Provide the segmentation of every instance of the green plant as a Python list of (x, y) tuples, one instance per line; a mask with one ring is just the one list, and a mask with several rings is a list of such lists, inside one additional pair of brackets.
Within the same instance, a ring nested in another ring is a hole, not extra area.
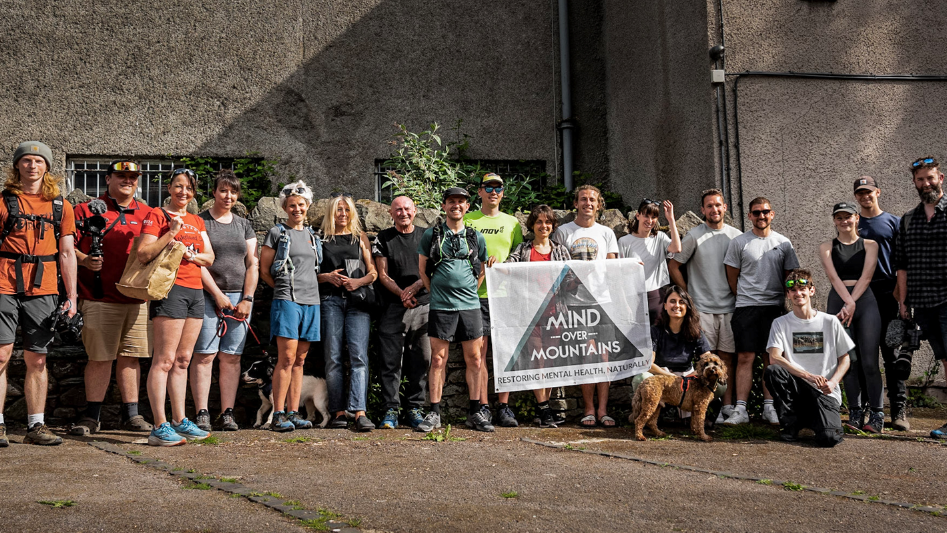
[(940, 402), (934, 398), (925, 394), (921, 389), (913, 388), (914, 387), (908, 389), (908, 404), (913, 407), (924, 408), (938, 408), (942, 406)]
[(77, 503), (75, 501), (67, 499), (63, 500), (43, 500), (36, 502), (41, 504), (50, 506), (57, 509), (70, 507), (75, 505)]
[(191, 482), (193, 483), (186, 484), (182, 486), (183, 489), (202, 490), (209, 490), (212, 488), (209, 484), (200, 482)]
[(874, 495), (873, 496), (869, 496), (867, 499), (870, 501), (879, 501), (881, 497)]
[(196, 443), (202, 445), (212, 445), (214, 446), (222, 444), (224, 442), (220, 438), (215, 435), (211, 435)]
[(418, 207), (431, 208), (441, 207), (443, 190), (456, 186), (466, 180), (467, 176), (460, 171), (460, 165), (450, 157), (451, 145), (445, 146), (437, 132), (439, 128), (438, 123), (432, 123), (429, 128), (419, 134), (409, 131), (404, 124), (397, 124), (398, 132), (391, 144), (397, 148), (384, 164), (388, 169), (388, 181), (384, 183), (383, 187), (391, 187), (393, 196), (405, 195), (411, 198)]
[(518, 492), (514, 490), (512, 490), (505, 492), (501, 493), (502, 498), (511, 499), (516, 498), (519, 496)]
[[(241, 182), (241, 201), (250, 211), (254, 208), (261, 197), (272, 193), (274, 189), (272, 178), (276, 176), (275, 165), (279, 160), (268, 160), (261, 157), (255, 152), (247, 152), (246, 157), (234, 159), (231, 165), (235, 175)], [(199, 205), (213, 197), (214, 180), (219, 170), (228, 166), (227, 162), (211, 157), (181, 157), (180, 161), (182, 165), (196, 172), (198, 183), (198, 189), (195, 193), (195, 198)]]
[(795, 483), (788, 481), (783, 483), (784, 489), (791, 491), (801, 491), (805, 488), (802, 484)]
[(238, 482), (238, 478), (228, 477), (223, 477), (219, 478), (221, 482), (232, 483), (236, 483)]
[(510, 403), (513, 410), (516, 413), (519, 420), (533, 420), (536, 415), (536, 411), (537, 403), (535, 399), (535, 395), (531, 392), (526, 392), (512, 395), (512, 400)]
[(131, 450), (125, 453), (128, 455), (140, 456), (142, 453), (141, 451), (135, 450)]
[(287, 506), (291, 507), (292, 510), (303, 510), (304, 508), (299, 500), (288, 500), (283, 502), (284, 505)]
[(860, 490), (855, 490), (857, 491), (854, 491), (850, 494), (857, 496), (866, 494), (865, 493), (865, 492)]
[(187, 473), (194, 473), (197, 471), (193, 468), (191, 468), (187, 470)]
[(351, 527), (356, 528), (360, 526), (362, 522), (361, 518), (354, 517), (356, 518), (351, 518), (345, 521)]
[(313, 440), (313, 438), (309, 437), (290, 437), (292, 438), (283, 439), (283, 442), (292, 444), (295, 443), (304, 443), (309, 442)]
[(586, 447), (578, 446), (574, 446), (568, 443), (564, 445), (564, 449), (582, 451), (586, 449)]
[(757, 483), (763, 485), (772, 485), (772, 480), (770, 479), (760, 479), (762, 480), (758, 480)]
[(327, 522), (333, 519), (340, 518), (340, 515), (324, 508), (320, 508), (316, 511), (321, 515), (317, 518), (302, 521), (303, 525), (311, 529), (320, 530), (327, 530), (328, 528)]

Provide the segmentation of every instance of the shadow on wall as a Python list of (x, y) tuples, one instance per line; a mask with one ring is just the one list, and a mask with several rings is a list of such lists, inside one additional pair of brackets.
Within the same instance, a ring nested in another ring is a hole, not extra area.
[[(403, 1), (381, 1), (354, 22), (344, 21), (330, 9), (312, 9), (301, 14), (303, 46), (320, 48), (307, 62), (197, 150), (202, 153), (226, 153), (245, 146), (279, 159), (284, 168), (302, 180), (312, 185), (319, 196), (334, 190), (350, 191), (358, 197), (374, 198), (374, 161), (388, 155), (395, 122), (406, 122), (416, 132), (435, 120), (447, 126), (462, 118), (465, 132), (475, 138), (473, 158), (554, 160), (556, 90), (550, 50), (555, 46), (551, 29), (553, 3), (493, 2), (483, 3)], [(343, 33), (326, 40), (326, 29), (339, 24), (349, 25)]]

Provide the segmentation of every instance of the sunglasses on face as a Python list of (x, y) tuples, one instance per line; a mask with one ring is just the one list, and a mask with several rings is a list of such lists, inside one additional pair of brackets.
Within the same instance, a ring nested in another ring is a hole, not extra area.
[(494, 193), (494, 192), (498, 194), (503, 192), (504, 188), (503, 186), (484, 186), (483, 188), (486, 193)]
[(186, 174), (190, 177), (196, 179), (196, 175), (194, 171), (186, 168), (179, 168), (172, 171), (171, 176), (172, 179), (178, 175), (182, 174)]
[(788, 280), (784, 283), (786, 288), (791, 289), (797, 286), (801, 288), (806, 288), (811, 285), (810, 280), (804, 279), (798, 279), (796, 280)]
[(121, 171), (136, 172), (140, 172), (140, 167), (137, 163), (131, 162), (116, 162), (111, 164), (109, 168), (112, 171)]
[(773, 211), (769, 209), (761, 209), (759, 210), (752, 210), (751, 213), (754, 217), (767, 216)]
[(334, 192), (330, 194), (330, 198), (337, 198), (339, 197), (352, 198), (352, 194), (347, 192)]
[(934, 160), (933, 158), (924, 158), (926, 159), (918, 160), (912, 163), (912, 168), (916, 168), (923, 164), (931, 164), (935, 161)]

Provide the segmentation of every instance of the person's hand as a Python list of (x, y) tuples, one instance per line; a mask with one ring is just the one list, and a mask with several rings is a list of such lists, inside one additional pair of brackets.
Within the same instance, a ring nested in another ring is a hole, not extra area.
[(346, 277), (340, 273), (343, 270), (340, 268), (326, 274), (326, 281), (336, 287), (341, 287), (343, 282)]
[(84, 267), (91, 271), (98, 272), (96, 271), (101, 271), (103, 264), (103, 257), (94, 257), (90, 255), (86, 255), (84, 259), (78, 263), (79, 265)]
[(910, 313), (908, 308), (903, 302), (899, 302), (899, 307), (900, 315), (903, 320), (910, 320)]
[(353, 278), (345, 276), (341, 276), (341, 284), (347, 291), (351, 292), (357, 289), (363, 285), (358, 278)]
[(489, 256), (487, 261), (485, 264), (486, 267), (492, 267), (496, 262), (497, 261), (495, 256)]
[(825, 394), (831, 394), (838, 384), (832, 380), (826, 380), (824, 386), (820, 387), (820, 390)]
[(418, 303), (416, 298), (413, 297), (407, 300), (402, 300), (402, 302), (403, 306), (407, 309), (412, 309), (416, 307), (417, 307)]
[(243, 320), (247, 318), (250, 314), (252, 307), (252, 302), (245, 300), (241, 300), (234, 309), (233, 314), (234, 318), (238, 320)]
[(818, 389), (823, 390), (827, 381), (825, 377), (820, 375), (810, 373), (807, 379), (817, 387)]
[(674, 216), (674, 208), (673, 203), (669, 200), (664, 200), (663, 205), (665, 217), (669, 221), (676, 220)]
[(184, 222), (182, 218), (178, 215), (172, 215), (172, 217), (169, 226), (169, 232), (172, 236), (172, 238), (176, 237), (176, 236), (184, 226)]
[(227, 310), (233, 310), (234, 308), (233, 304), (227, 296), (221, 293), (221, 294), (214, 295), (215, 305), (218, 309), (222, 311)]
[(76, 296), (69, 297), (62, 305), (61, 308), (62, 311), (67, 311), (67, 315), (70, 319), (76, 314), (78, 310), (77, 305)]
[(856, 306), (855, 302), (850, 302), (843, 305), (843, 310), (845, 313), (845, 320), (843, 320), (843, 325), (850, 326), (855, 312)]

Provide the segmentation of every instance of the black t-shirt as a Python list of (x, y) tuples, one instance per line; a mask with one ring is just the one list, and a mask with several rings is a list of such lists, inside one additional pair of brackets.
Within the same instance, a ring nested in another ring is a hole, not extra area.
[(652, 348), (655, 353), (655, 364), (660, 367), (666, 367), (669, 371), (684, 372), (691, 368), (693, 361), (697, 360), (701, 354), (711, 351), (710, 346), (702, 332), (697, 340), (689, 341), (685, 339), (683, 332), (675, 334), (664, 327), (656, 325), (651, 327)]
[[(351, 234), (344, 234), (324, 239), (322, 261), (320, 265), (320, 273), (329, 273), (341, 268), (343, 274), (350, 277), (361, 277), (365, 275), (365, 268), (361, 262), (362, 256), (358, 238), (353, 244)], [(337, 287), (329, 283), (319, 283), (319, 293), (323, 299), (329, 296), (338, 296), (347, 297), (348, 291), (343, 287)]]
[[(393, 227), (379, 232), (372, 246), (373, 257), (385, 257), (387, 261), (387, 273), (402, 290), (413, 284), (419, 280), (419, 256), (417, 251), (425, 229), (416, 227), (411, 233), (402, 233)], [(379, 287), (386, 303), (400, 303), (400, 299), (385, 287)], [(429, 304), (430, 294), (423, 288), (415, 295), (418, 305)]]

